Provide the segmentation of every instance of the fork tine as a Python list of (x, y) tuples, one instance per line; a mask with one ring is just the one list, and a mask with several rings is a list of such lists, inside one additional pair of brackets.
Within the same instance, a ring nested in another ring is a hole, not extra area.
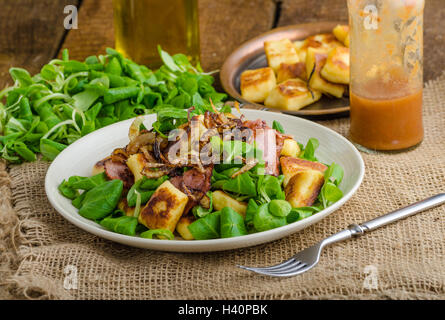
[(279, 273), (269, 274), (269, 276), (274, 277), (292, 277), (304, 273), (310, 269), (311, 269), (306, 266), (304, 267), (299, 269), (291, 272), (283, 273)]
[(287, 266), (292, 265), (295, 263), (293, 262), (298, 262), (295, 258), (291, 258), (291, 259), (285, 261), (285, 262), (275, 265), (269, 267), (257, 268), (254, 269), (260, 269), (266, 271), (279, 269)]
[(282, 263), (268, 267), (259, 268), (259, 269), (266, 270), (272, 270), (281, 268), (287, 266), (291, 264), (295, 261), (295, 258), (290, 258), (292, 259), (287, 260)]
[(270, 270), (266, 270), (264, 271), (268, 271), (271, 273), (282, 273), (297, 269), (302, 266), (306, 264), (302, 263), (304, 262), (296, 261), (296, 263), (289, 265), (286, 266), (278, 269)]
[(306, 266), (308, 265), (300, 265), (295, 269), (293, 269), (287, 272), (282, 272), (284, 273), (266, 271), (251, 269), (253, 268), (244, 268), (244, 269), (263, 275), (265, 275), (273, 277), (288, 277), (297, 275), (305, 272), (311, 268)]
[(281, 275), (292, 274), (303, 269), (308, 265), (304, 263), (300, 264), (299, 264), (293, 267), (290, 267), (278, 270), (270, 271), (269, 272), (270, 275)]
[(299, 265), (301, 264), (301, 262), (296, 260), (291, 263), (283, 266), (271, 269), (269, 268), (256, 268), (254, 269), (259, 269), (263, 271), (273, 273), (277, 272), (281, 272), (295, 268)]
[(240, 268), (250, 271), (254, 272), (258, 274), (270, 276), (272, 276), (272, 274), (271, 273), (267, 271), (263, 271), (260, 269), (256, 269), (247, 267), (239, 266)]
[(301, 264), (296, 267), (296, 268), (288, 270), (289, 271), (283, 272), (275, 272), (258, 270), (246, 269), (255, 272), (259, 274), (275, 277), (288, 277), (297, 275), (305, 272), (311, 268), (306, 265), (307, 264)]
[(261, 268), (251, 267), (247, 267), (239, 265), (236, 265), (239, 267), (243, 269), (252, 270), (271, 270), (278, 269), (278, 268), (286, 266), (293, 262), (294, 262), (295, 259), (293, 258), (290, 259), (285, 261), (279, 264), (268, 267)]
[[(269, 274), (280, 273), (285, 271), (280, 271), (281, 269), (270, 270), (266, 270), (262, 268), (251, 268), (252, 271), (260, 271)], [(298, 263), (296, 263), (289, 266), (289, 269), (286, 268), (285, 270), (291, 270), (296, 267), (297, 264), (298, 266)]]
[(271, 270), (266, 268), (255, 268), (243, 267), (243, 269), (244, 269), (262, 274), (263, 274), (269, 275), (277, 273), (283, 273), (287, 270), (295, 270), (302, 263), (299, 261), (287, 261), (286, 265), (284, 267), (276, 268)]

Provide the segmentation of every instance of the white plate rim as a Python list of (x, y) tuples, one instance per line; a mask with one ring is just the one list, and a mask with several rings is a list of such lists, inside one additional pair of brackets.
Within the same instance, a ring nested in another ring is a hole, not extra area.
[[(262, 113), (280, 118), (293, 118), (293, 121), (302, 121), (318, 128), (318, 129), (335, 136), (348, 145), (358, 161), (360, 170), (358, 178), (348, 193), (341, 199), (329, 207), (312, 216), (285, 226), (270, 230), (238, 237), (207, 240), (195, 240), (191, 241), (179, 240), (169, 240), (147, 239), (119, 234), (105, 229), (98, 225), (91, 225), (86, 223), (91, 221), (79, 215), (74, 215), (70, 213), (53, 198), (51, 190), (51, 177), (59, 156), (82, 144), (94, 134), (98, 134), (116, 127), (131, 123), (134, 119), (125, 120), (110, 125), (93, 132), (69, 145), (51, 164), (45, 176), (45, 190), (48, 200), (55, 210), (71, 223), (83, 230), (108, 240), (131, 246), (161, 251), (176, 252), (213, 252), (231, 250), (258, 245), (284, 238), (320, 221), (340, 208), (354, 195), (360, 186), (364, 178), (365, 170), (365, 165), (361, 154), (349, 140), (333, 130), (317, 123), (301, 118), (294, 117), (289, 115), (265, 111), (242, 109), (242, 113), (254, 113), (259, 118)], [(143, 117), (147, 120), (156, 115), (147, 115)]]

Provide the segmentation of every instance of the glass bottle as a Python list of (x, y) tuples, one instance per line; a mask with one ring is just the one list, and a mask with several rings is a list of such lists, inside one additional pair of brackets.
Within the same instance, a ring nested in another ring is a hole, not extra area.
[(350, 138), (363, 150), (399, 151), (415, 147), (423, 141), (424, 131), (422, 117), (423, 77), (423, 24), (424, 0), (348, 0), (350, 24), (351, 84), (350, 90), (351, 116)]
[(158, 44), (166, 51), (172, 55), (178, 53), (186, 54), (191, 60), (193, 64), (198, 63), (200, 58), (200, 45), (198, 11), (198, 0), (113, 0), (114, 10), (114, 20), (116, 49), (123, 54), (138, 63), (147, 65), (152, 68), (160, 67), (161, 63), (157, 48)]

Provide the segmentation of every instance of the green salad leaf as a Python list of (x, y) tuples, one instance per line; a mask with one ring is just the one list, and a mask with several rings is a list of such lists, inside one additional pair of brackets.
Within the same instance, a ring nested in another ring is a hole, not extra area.
[(289, 202), (288, 202), (284, 200), (272, 200), (269, 204), (269, 210), (271, 214), (277, 217), (287, 217), (291, 211), (292, 207)]
[(284, 129), (281, 123), (275, 120), (274, 119), (272, 128), (283, 134), (285, 133)]
[(248, 205), (246, 211), (245, 219), (245, 223), (248, 228), (252, 228), (253, 226), (253, 220), (256, 213), (259, 208), (259, 207), (256, 201), (252, 198), (250, 198), (248, 202)]
[(70, 187), (67, 181), (63, 180), (63, 182), (59, 185), (58, 189), (63, 196), (69, 199), (73, 200), (80, 196), (78, 190), (74, 189)]
[(133, 207), (136, 205), (137, 197), (137, 193), (139, 193), (141, 198), (141, 205), (146, 204), (154, 193), (157, 188), (164, 182), (170, 178), (168, 176), (164, 176), (157, 179), (149, 179), (145, 177), (135, 182), (128, 192), (127, 196), (127, 200), (128, 206)]
[(287, 223), (290, 224), (304, 219), (309, 217), (318, 212), (322, 209), (318, 207), (302, 207), (300, 208), (293, 208), (287, 217)]
[(93, 220), (99, 220), (104, 218), (114, 211), (121, 197), (123, 189), (123, 181), (119, 180), (111, 180), (97, 186), (88, 191), (87, 192), (84, 199), (83, 199), (81, 208), (79, 210), (79, 214), (84, 217)]
[(207, 209), (201, 206), (195, 206), (192, 210), (193, 215), (197, 218), (201, 218), (209, 214), (213, 211), (213, 193), (209, 191), (206, 194), (210, 201), (209, 206), (209, 208)]
[(265, 231), (283, 226), (287, 224), (286, 217), (277, 217), (270, 213), (269, 203), (265, 203), (259, 207), (253, 218), (254, 227), (258, 232)]
[[(87, 193), (85, 192), (82, 193), (72, 200), (72, 204), (75, 208), (80, 209)], [(62, 191), (62, 195), (64, 195), (63, 193)]]
[(221, 238), (228, 238), (240, 236), (248, 234), (244, 221), (243, 217), (238, 213), (231, 208), (226, 207), (222, 209), (220, 219), (221, 219), (220, 224), (220, 230)]
[(322, 188), (320, 193), (319, 198), (324, 208), (326, 208), (333, 203), (337, 202), (339, 200), (343, 197), (343, 193), (339, 187), (339, 186), (343, 179), (344, 171), (342, 167), (334, 163), (328, 167), (325, 173), (325, 182)]
[(319, 160), (315, 157), (315, 153), (317, 149), (319, 146), (319, 142), (318, 140), (314, 138), (310, 138), (306, 146), (303, 150), (300, 155), (300, 158), (311, 161), (317, 161)]
[(101, 185), (107, 181), (107, 178), (105, 173), (101, 173), (91, 177), (89, 177), (73, 176), (69, 178), (67, 182), (67, 186), (73, 189), (78, 190), (90, 190), (97, 186)]
[(68, 146), (48, 139), (43, 139), (43, 137), (40, 141), (40, 151), (44, 157), (50, 160), (54, 160), (59, 153), (65, 149)]
[(109, 216), (100, 221), (100, 225), (109, 230), (118, 233), (131, 236), (136, 236), (136, 230), (138, 223), (137, 218), (133, 217), (125, 216), (117, 217)]
[(174, 235), (173, 234), (170, 230), (162, 229), (156, 229), (152, 230), (149, 230), (142, 233), (139, 235), (143, 238), (149, 239), (153, 239), (154, 237), (155, 236), (160, 239), (172, 240), (174, 239)]
[(237, 176), (233, 179), (228, 180), (223, 184), (222, 189), (226, 191), (241, 195), (245, 195), (247, 196), (254, 197), (257, 195), (256, 186), (255, 182), (249, 174), (246, 172)]
[(221, 219), (221, 212), (218, 211), (207, 215), (197, 220), (188, 226), (188, 228), (191, 233), (196, 240), (201, 240), (216, 239), (221, 237), (220, 231)]
[(267, 175), (259, 176), (257, 185), (258, 193), (260, 200), (264, 203), (269, 202), (274, 199), (280, 199), (285, 200), (285, 194), (283, 188), (282, 189), (283, 176), (278, 177)]

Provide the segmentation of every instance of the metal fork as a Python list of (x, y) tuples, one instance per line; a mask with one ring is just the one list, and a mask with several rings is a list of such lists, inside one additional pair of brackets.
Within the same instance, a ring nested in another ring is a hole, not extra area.
[(288, 260), (276, 265), (262, 268), (248, 267), (237, 265), (240, 268), (261, 274), (276, 277), (291, 277), (305, 272), (314, 267), (318, 262), (323, 248), (331, 244), (349, 239), (353, 237), (358, 237), (363, 235), (368, 232), (397, 221), (445, 203), (445, 193), (442, 193), (404, 208), (397, 210), (361, 224), (351, 224), (348, 228), (333, 235), (323, 240), (317, 244), (298, 253)]

